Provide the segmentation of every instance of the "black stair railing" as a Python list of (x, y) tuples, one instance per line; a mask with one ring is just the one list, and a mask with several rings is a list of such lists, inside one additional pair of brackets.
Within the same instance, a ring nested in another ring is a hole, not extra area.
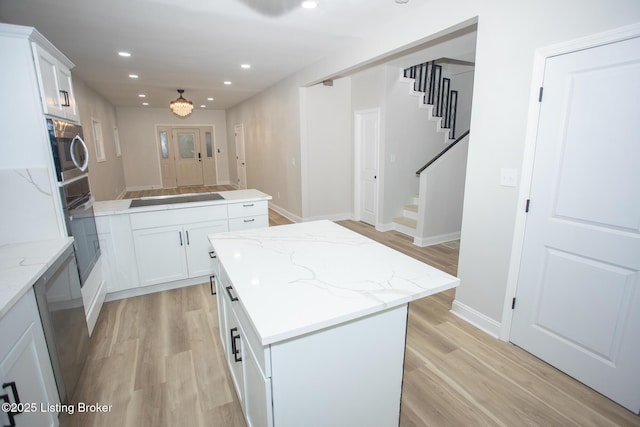
[(424, 99), (424, 103), (433, 106), (432, 112), (433, 116), (442, 118), (441, 127), (449, 130), (449, 139), (456, 139), (455, 131), (457, 108), (458, 92), (451, 89), (451, 82), (449, 78), (442, 77), (442, 66), (435, 63), (435, 61), (431, 61), (415, 65), (404, 70), (404, 77), (415, 79), (414, 86), (414, 91), (425, 93)]
[(419, 177), (421, 173), (442, 156), (466, 137), (470, 134), (470, 130), (468, 130), (465, 132), (453, 142), (435, 156), (428, 162), (416, 172), (416, 176)]

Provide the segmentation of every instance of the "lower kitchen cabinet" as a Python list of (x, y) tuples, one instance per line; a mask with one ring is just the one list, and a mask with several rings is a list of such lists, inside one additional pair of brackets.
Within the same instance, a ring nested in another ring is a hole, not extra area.
[(140, 281), (141, 286), (151, 285), (212, 274), (212, 261), (209, 255), (209, 244), (206, 235), (227, 231), (227, 221), (213, 221), (212, 222), (184, 225), (177, 225), (134, 230), (133, 237)]
[(0, 421), (2, 426), (58, 426), (58, 413), (56, 409), (59, 400), (40, 319), (33, 290), (29, 290), (0, 321), (0, 335), (3, 341), (0, 351), (0, 400), (13, 404), (21, 413), (0, 411)]

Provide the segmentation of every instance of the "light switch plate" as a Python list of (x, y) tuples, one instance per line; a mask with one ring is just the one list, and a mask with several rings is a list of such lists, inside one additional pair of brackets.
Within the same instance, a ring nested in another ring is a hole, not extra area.
[(500, 171), (500, 186), (515, 187), (517, 186), (517, 182), (518, 170), (516, 169), (502, 168)]

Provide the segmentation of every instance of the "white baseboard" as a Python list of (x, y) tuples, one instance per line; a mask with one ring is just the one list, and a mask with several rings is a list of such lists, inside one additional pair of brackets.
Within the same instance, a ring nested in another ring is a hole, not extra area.
[(120, 194), (116, 197), (116, 200), (120, 200), (123, 199), (126, 194), (128, 190), (125, 187)]
[(271, 201), (269, 201), (269, 209), (271, 209), (283, 216), (291, 221), (295, 223), (302, 222), (302, 218), (282, 208), (275, 204)]
[(302, 220), (305, 222), (323, 220), (336, 221), (351, 220), (353, 217), (351, 213), (339, 213), (341, 214), (320, 215), (311, 217), (307, 217)]
[(499, 337), (501, 328), (501, 324), (498, 322), (454, 299), (450, 312), (467, 322), (495, 338)]
[(149, 186), (135, 186), (131, 187), (127, 186), (125, 192), (132, 191), (139, 191), (148, 190), (163, 189), (162, 185), (153, 185)]
[(443, 243), (448, 242), (454, 240), (459, 240), (461, 235), (460, 231), (456, 232), (450, 233), (434, 236), (422, 238), (417, 236), (414, 239), (413, 243), (420, 247), (425, 247), (429, 246)]
[(392, 223), (383, 223), (381, 224), (376, 224), (375, 228), (376, 230), (381, 232), (385, 232), (393, 230), (393, 226)]

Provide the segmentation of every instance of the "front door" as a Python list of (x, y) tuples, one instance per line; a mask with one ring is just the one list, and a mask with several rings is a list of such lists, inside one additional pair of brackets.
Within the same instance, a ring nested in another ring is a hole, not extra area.
[(627, 40), (549, 58), (546, 62), (530, 196), (511, 332), (511, 341), (633, 411), (640, 411), (640, 144), (638, 125), (640, 114), (640, 37)]
[(199, 128), (187, 128), (187, 129), (173, 128), (173, 138), (175, 162), (176, 180), (178, 187), (185, 186), (203, 185), (202, 161), (202, 157), (199, 134)]

